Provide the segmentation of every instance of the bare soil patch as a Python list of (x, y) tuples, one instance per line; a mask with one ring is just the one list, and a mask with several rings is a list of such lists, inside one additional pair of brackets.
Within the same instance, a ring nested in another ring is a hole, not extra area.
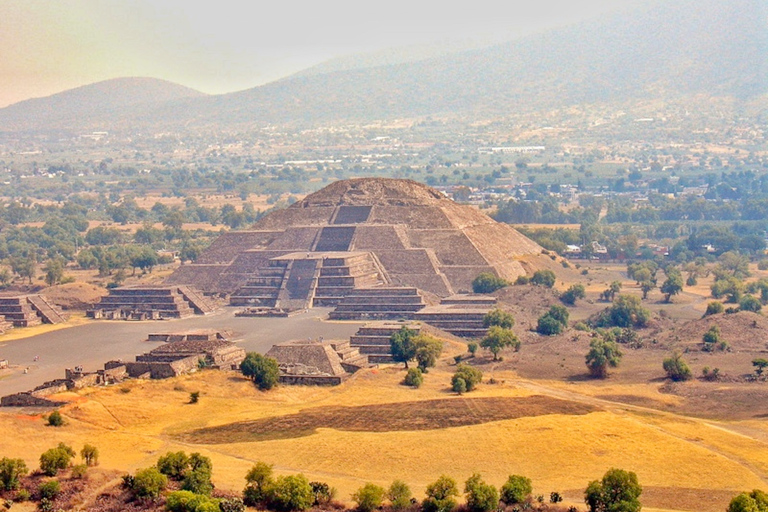
[(366, 432), (421, 431), (480, 424), (504, 420), (553, 414), (580, 415), (595, 411), (594, 406), (536, 395), (531, 397), (513, 398), (509, 397), (459, 398), (369, 405), (354, 407), (329, 407), (308, 409), (295, 414), (200, 429), (181, 435), (183, 440), (201, 444), (224, 444), (238, 442), (251, 442), (302, 437), (313, 434), (318, 428), (331, 428), (336, 430)]

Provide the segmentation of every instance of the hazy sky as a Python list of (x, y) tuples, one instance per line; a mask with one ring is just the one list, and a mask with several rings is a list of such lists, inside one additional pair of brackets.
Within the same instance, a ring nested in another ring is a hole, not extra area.
[(334, 57), (392, 47), (454, 41), (498, 41), (595, 16), (628, 4), (630, 0), (475, 0), (471, 1), (393, 0), (374, 2), (363, 0), (215, 0), (0, 0), (0, 107), (26, 98), (43, 96), (96, 81), (123, 76), (149, 76), (177, 82), (208, 93), (221, 93), (244, 89), (268, 82)]

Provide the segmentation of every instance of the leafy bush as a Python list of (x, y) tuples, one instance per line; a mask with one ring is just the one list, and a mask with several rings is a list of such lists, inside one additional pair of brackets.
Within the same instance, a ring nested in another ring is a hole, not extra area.
[(74, 451), (62, 443), (61, 443), (55, 448), (50, 449), (40, 455), (40, 468), (43, 473), (48, 476), (56, 476), (60, 470), (66, 469), (74, 456)]
[(727, 512), (762, 512), (768, 509), (768, 495), (764, 492), (760, 490), (754, 490), (750, 493), (742, 493), (736, 496), (731, 500), (727, 509)]
[(509, 475), (507, 482), (501, 487), (501, 501), (508, 505), (523, 503), (532, 492), (532, 483), (529, 478), (519, 475)]
[(189, 457), (182, 451), (177, 452), (168, 452), (159, 458), (156, 464), (159, 471), (163, 474), (174, 480), (179, 481), (183, 479), (185, 473), (189, 466)]
[(336, 497), (336, 489), (331, 487), (326, 483), (322, 482), (310, 482), (310, 484), (314, 498), (313, 506), (326, 506)]
[(586, 296), (585, 291), (585, 287), (581, 284), (574, 284), (561, 294), (560, 299), (562, 302), (568, 305), (574, 305), (577, 299), (584, 299)]
[(426, 489), (426, 498), (422, 503), (422, 508), (424, 512), (450, 512), (456, 507), (457, 503), (455, 499), (459, 494), (458, 488), (455, 480), (443, 474), (434, 482), (428, 485)]
[(591, 340), (590, 349), (585, 358), (585, 362), (588, 368), (590, 375), (596, 378), (603, 378), (607, 377), (609, 366), (616, 367), (620, 361), (622, 354), (616, 342), (611, 340), (601, 339), (600, 338)]
[(194, 391), (196, 392), (191, 392), (189, 396), (189, 403), (191, 404), (195, 404), (199, 402), (200, 392), (198, 391)]
[(31, 493), (26, 489), (23, 488), (18, 490), (16, 494), (15, 501), (20, 502), (28, 501), (31, 497)]
[(219, 500), (215, 499), (186, 490), (180, 490), (169, 493), (166, 499), (166, 509), (170, 512), (220, 512), (220, 507)]
[(406, 483), (400, 480), (394, 480), (387, 491), (387, 498), (389, 499), (392, 510), (402, 510), (410, 506), (412, 495), (410, 488)]
[(80, 479), (84, 478), (87, 474), (88, 466), (85, 464), (80, 464), (73, 466), (71, 471), (71, 475), (73, 479)]
[(460, 393), (474, 390), (481, 381), (482, 379), (482, 372), (476, 368), (463, 364), (458, 366), (452, 378), (452, 389), (456, 392)]
[(47, 418), (47, 425), (52, 426), (58, 427), (64, 425), (64, 420), (62, 416), (58, 410), (55, 410), (49, 414)]
[(246, 505), (255, 507), (267, 501), (269, 497), (269, 488), (273, 481), (273, 466), (262, 462), (257, 462), (248, 472), (245, 477), (246, 481), (246, 486), (244, 492), (244, 501)]
[(585, 491), (585, 502), (591, 512), (617, 511), (628, 512), (638, 512), (642, 509), (639, 499), (642, 489), (635, 473), (613, 468), (606, 472), (601, 481), (596, 480), (589, 483)]
[(21, 478), (28, 473), (28, 469), (23, 459), (14, 459), (3, 457), (0, 461), (0, 485), (2, 489), (8, 491), (17, 489), (19, 486)]
[(671, 380), (676, 381), (686, 381), (692, 378), (692, 373), (689, 367), (682, 357), (679, 351), (675, 351), (669, 358), (665, 358), (663, 362), (663, 368)]
[(708, 303), (707, 308), (704, 314), (704, 317), (716, 314), (719, 314), (723, 312), (724, 308), (723, 303), (716, 301), (712, 301)]
[(245, 505), (242, 499), (238, 498), (227, 498), (219, 500), (219, 506), (220, 512), (245, 512)]
[(361, 512), (370, 512), (382, 506), (386, 492), (384, 488), (371, 483), (367, 483), (360, 488), (352, 495), (352, 499), (357, 505), (357, 509)]
[(85, 444), (81, 450), (80, 454), (84, 462), (88, 466), (93, 466), (98, 465), (99, 451), (97, 447), (87, 444)]
[(529, 276), (521, 275), (516, 278), (516, 279), (514, 283), (516, 286), (522, 286), (530, 284), (530, 280)]
[(469, 342), (467, 346), (468, 350), (472, 357), (475, 357), (476, 353), (478, 349), (478, 343), (474, 342)]
[(494, 308), (485, 315), (483, 319), (483, 324), (486, 328), (494, 326), (510, 329), (515, 325), (515, 318), (509, 313), (504, 311), (499, 308)]
[(539, 286), (543, 286), (548, 288), (552, 288), (556, 281), (556, 276), (554, 272), (550, 270), (537, 270), (533, 275), (530, 280), (531, 284)]
[(59, 481), (55, 480), (50, 480), (40, 485), (39, 491), (41, 498), (51, 500), (55, 499), (57, 495), (61, 492), (61, 487)]
[(466, 481), (464, 491), (466, 495), (467, 507), (470, 512), (492, 512), (498, 508), (499, 500), (499, 495), (498, 491), (493, 485), (485, 483), (479, 474), (475, 473)]
[(640, 328), (646, 326), (650, 317), (650, 312), (642, 306), (638, 297), (629, 295), (619, 295), (610, 306), (603, 311), (594, 319), (593, 324), (596, 327), (633, 327)]
[(762, 308), (762, 304), (760, 300), (752, 295), (744, 295), (739, 302), (739, 309), (743, 311), (748, 311), (758, 313)]
[(278, 477), (270, 487), (269, 491), (269, 502), (271, 507), (280, 512), (301, 511), (310, 508), (313, 504), (314, 500), (314, 496), (309, 482), (305, 476), (301, 474)]
[(203, 456), (198, 453), (192, 453), (189, 458), (189, 468), (186, 472), (182, 481), (181, 489), (190, 491), (198, 494), (209, 495), (213, 490), (213, 485), (211, 481), (212, 471), (212, 464), (210, 458)]
[(479, 274), (472, 282), (472, 288), (475, 293), (490, 293), (504, 287), (508, 286), (509, 284), (506, 280), (491, 273), (484, 272)]
[(434, 367), (443, 349), (443, 342), (431, 336), (424, 334), (420, 334), (413, 339), (413, 344), (415, 348), (415, 358), (419, 368), (423, 373), (427, 373), (429, 368)]
[(135, 496), (139, 498), (155, 499), (158, 498), (167, 485), (168, 480), (166, 476), (159, 471), (156, 467), (149, 467), (136, 472), (132, 479), (130, 487)]
[(423, 376), (421, 370), (418, 368), (410, 368), (407, 372), (403, 382), (405, 385), (413, 387), (418, 388), (422, 385), (423, 381)]
[(249, 352), (241, 363), (240, 368), (243, 375), (251, 379), (260, 390), (268, 390), (277, 385), (279, 378), (279, 368), (276, 360), (254, 352)]

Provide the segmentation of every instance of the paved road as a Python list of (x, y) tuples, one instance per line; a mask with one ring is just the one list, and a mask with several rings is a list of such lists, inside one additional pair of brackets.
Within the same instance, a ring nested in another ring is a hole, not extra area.
[[(294, 339), (316, 338), (322, 336), (325, 340), (349, 338), (363, 323), (351, 322), (329, 322), (321, 320), (327, 317), (328, 309), (313, 309), (289, 318), (239, 318), (234, 316), (236, 309), (226, 308), (214, 314), (167, 321), (94, 321), (83, 325), (59, 330), (24, 339), (0, 342), (0, 359), (7, 359), (12, 366), (29, 367), (29, 374), (17, 370), (0, 380), (0, 396), (28, 390), (47, 381), (64, 377), (64, 369), (82, 365), (85, 371), (94, 371), (103, 367), (103, 363), (111, 359), (133, 360), (135, 356), (157, 347), (159, 343), (145, 341), (150, 332), (171, 332), (207, 328), (233, 330), (242, 347), (249, 351), (266, 352), (273, 344)], [(34, 361), (34, 356), (39, 356), (39, 361)]]

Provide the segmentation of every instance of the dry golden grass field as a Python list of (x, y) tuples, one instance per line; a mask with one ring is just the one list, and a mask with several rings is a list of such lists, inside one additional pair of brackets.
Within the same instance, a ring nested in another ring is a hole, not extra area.
[[(534, 482), (534, 493), (562, 492), (567, 502), (582, 506), (582, 489), (612, 466), (635, 471), (645, 488), (642, 500), (646, 511), (722, 511), (736, 491), (765, 487), (768, 468), (768, 430), (761, 420), (723, 421), (695, 419), (664, 411), (664, 406), (681, 399), (660, 392), (657, 385), (613, 385), (524, 379), (509, 371), (493, 371), (494, 383), (482, 383), (478, 390), (460, 397), (448, 391), (452, 367), (445, 361), (428, 373), (423, 388), (412, 389), (399, 385), (405, 372), (394, 366), (362, 371), (341, 386), (333, 388), (283, 386), (262, 393), (237, 374), (208, 371), (164, 381), (138, 381), (61, 396), (70, 402), (62, 410), (67, 425), (57, 428), (44, 426), (42, 416), (0, 412), (0, 427), (7, 434), (0, 439), (0, 454), (24, 458), (30, 467), (36, 467), (39, 453), (63, 440), (79, 449), (86, 442), (100, 447), (102, 470), (131, 471), (154, 464), (158, 456), (170, 450), (198, 451), (213, 458), (215, 484), (222, 489), (240, 490), (246, 470), (257, 460), (274, 464), (278, 473), (300, 472), (335, 486), (344, 502), (365, 481), (386, 485), (395, 479), (403, 479), (421, 496), (426, 485), (444, 473), (462, 481), (475, 471), (500, 486), (509, 474), (526, 474)], [(191, 391), (201, 391), (200, 403), (188, 404)], [(637, 396), (639, 406), (615, 397)]]

